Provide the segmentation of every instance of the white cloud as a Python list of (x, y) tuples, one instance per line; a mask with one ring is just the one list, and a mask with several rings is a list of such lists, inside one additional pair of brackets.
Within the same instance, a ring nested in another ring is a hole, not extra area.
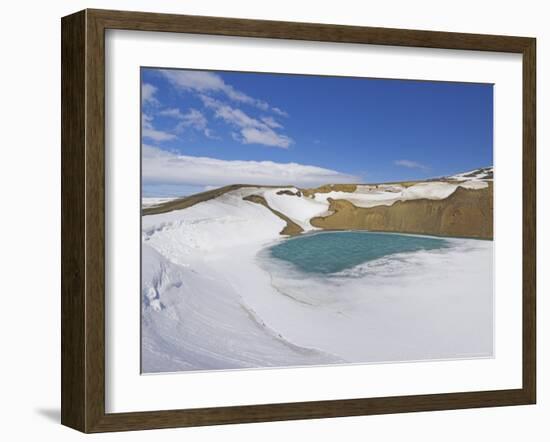
[(156, 87), (152, 85), (147, 83), (143, 83), (142, 86), (141, 90), (142, 102), (145, 104), (158, 104), (158, 101), (155, 96), (157, 89)]
[(202, 94), (201, 98), (205, 106), (214, 110), (216, 116), (223, 119), (229, 123), (241, 127), (263, 127), (265, 124), (249, 116), (241, 110), (230, 106), (212, 98)]
[(177, 138), (176, 135), (164, 131), (158, 130), (154, 127), (152, 122), (153, 118), (148, 115), (143, 114), (142, 119), (142, 137), (159, 142), (171, 140)]
[(204, 133), (205, 136), (211, 139), (219, 140), (222, 138), (218, 136), (210, 129), (209, 128), (205, 128), (203, 133)]
[(175, 118), (183, 118), (184, 114), (181, 112), (179, 108), (166, 108), (158, 112), (158, 115), (170, 117)]
[(221, 77), (211, 72), (201, 71), (177, 70), (162, 69), (158, 71), (171, 82), (175, 86), (185, 89), (195, 90), (201, 92), (222, 90), (227, 86)]
[(284, 117), (288, 117), (288, 113), (284, 111), (277, 107), (272, 107), (272, 109), (271, 110), (279, 115)]
[(207, 127), (207, 120), (203, 113), (193, 108), (191, 108), (187, 113), (180, 116), (180, 121), (177, 127), (180, 130), (184, 128), (190, 127), (200, 131), (204, 131)]
[(167, 132), (157, 130), (153, 128), (143, 128), (142, 132), (142, 136), (151, 140), (156, 141), (166, 141), (171, 140), (176, 138), (176, 136)]
[(171, 185), (220, 186), (232, 184), (289, 185), (294, 185), (302, 187), (309, 187), (332, 183), (359, 182), (360, 178), (333, 170), (319, 167), (294, 163), (277, 163), (270, 161), (233, 161), (204, 157), (197, 157), (174, 154), (149, 145), (142, 145), (142, 173), (143, 183), (147, 185)]
[(201, 71), (175, 70), (163, 69), (158, 71), (175, 87), (181, 89), (200, 93), (217, 92), (225, 94), (230, 99), (237, 102), (254, 106), (264, 111), (272, 111), (282, 116), (287, 116), (287, 113), (276, 107), (272, 107), (264, 101), (252, 97), (236, 89), (232, 86), (226, 83), (220, 76), (213, 72)]
[(174, 131), (179, 132), (183, 131), (188, 128), (191, 128), (204, 133), (205, 136), (209, 138), (217, 138), (212, 130), (208, 128), (208, 122), (203, 113), (196, 109), (190, 108), (188, 112), (184, 113), (178, 108), (165, 108), (157, 113), (157, 115), (173, 118), (179, 121), (174, 130)]
[(281, 130), (284, 126), (282, 125), (273, 118), (271, 117), (262, 117), (261, 120), (263, 122), (270, 127), (275, 129), (280, 128)]
[(398, 160), (394, 161), (395, 165), (413, 169), (418, 169), (426, 171), (429, 170), (429, 167), (423, 164), (414, 161), (403, 159), (404, 160)]
[[(294, 142), (291, 138), (278, 132), (285, 127), (272, 117), (266, 116), (259, 119), (250, 116), (241, 110), (212, 97), (208, 94), (215, 92), (223, 94), (234, 102), (249, 104), (265, 112), (271, 111), (281, 116), (289, 116), (286, 112), (263, 101), (249, 96), (226, 83), (221, 76), (213, 72), (161, 69), (157, 71), (166, 78), (175, 88), (196, 93), (203, 102), (204, 106), (213, 110), (215, 116), (238, 129), (238, 133), (233, 132), (231, 137), (244, 144), (259, 144), (287, 149)], [(168, 132), (160, 131), (155, 129), (149, 117), (149, 125), (143, 124), (143, 136), (152, 140), (161, 141), (178, 138), (173, 132), (177, 133), (189, 128), (201, 131), (207, 138), (220, 139), (208, 126), (208, 121), (203, 113), (195, 109), (191, 109), (185, 114), (178, 108), (164, 108), (153, 115), (173, 118), (179, 121), (172, 131)], [(142, 90), (143, 104), (154, 104), (157, 108), (161, 105), (155, 97), (158, 88), (150, 84), (142, 83)], [(149, 109), (148, 114), (152, 115)]]
[(278, 134), (271, 130), (258, 129), (253, 127), (248, 127), (241, 129), (242, 142), (245, 144), (260, 144), (277, 147), (284, 148), (288, 148), (292, 141), (288, 136)]
[[(230, 106), (220, 101), (205, 95), (200, 96), (205, 106), (213, 110), (216, 117), (219, 118), (240, 129), (240, 133), (237, 135), (233, 132), (232, 137), (236, 140), (244, 144), (260, 144), (287, 149), (294, 141), (289, 137), (276, 132), (273, 127), (263, 121), (251, 117), (241, 110)], [(272, 123), (276, 121), (267, 120)]]

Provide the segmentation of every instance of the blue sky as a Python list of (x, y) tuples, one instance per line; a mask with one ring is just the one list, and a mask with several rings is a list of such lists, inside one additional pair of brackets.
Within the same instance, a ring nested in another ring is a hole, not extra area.
[(381, 182), (418, 179), (447, 175), (493, 164), (493, 85), (438, 82), (315, 76), (142, 68), (142, 178), (144, 196), (171, 196), (193, 193), (230, 183), (265, 184), (292, 184), (304, 187), (336, 182)]

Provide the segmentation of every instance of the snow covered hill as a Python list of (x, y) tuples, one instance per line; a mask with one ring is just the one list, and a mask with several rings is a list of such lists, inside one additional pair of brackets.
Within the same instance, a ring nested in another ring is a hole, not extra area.
[[(184, 209), (226, 196), (237, 196), (262, 205), (284, 221), (287, 227), (280, 230), (292, 235), (319, 229), (357, 229), (485, 238), (492, 238), (492, 166), (446, 177), (424, 181), (375, 184), (342, 184), (326, 185), (313, 189), (300, 189), (289, 186), (283, 187), (243, 185), (227, 186), (187, 197), (167, 201), (149, 200), (143, 202), (143, 215), (155, 215)], [(429, 201), (444, 201), (449, 203), (433, 204)], [(415, 222), (402, 223), (407, 219)], [(338, 204), (343, 201), (351, 204)]]
[(484, 167), (486, 168), (481, 168), (458, 174), (448, 177), (452, 179), (460, 181), (475, 180), (493, 180), (493, 176), (494, 172), (493, 167)]

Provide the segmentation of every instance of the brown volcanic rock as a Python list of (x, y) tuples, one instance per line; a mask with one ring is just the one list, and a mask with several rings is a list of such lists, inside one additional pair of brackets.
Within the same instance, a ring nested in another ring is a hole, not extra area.
[(219, 188), (180, 198), (163, 203), (157, 206), (142, 208), (142, 216), (166, 213), (175, 210), (179, 210), (187, 208), (202, 202), (216, 198), (230, 191), (239, 189), (246, 186), (238, 184), (236, 185), (230, 185)]
[(321, 186), (315, 188), (301, 189), (303, 194), (309, 198), (317, 193), (328, 193), (332, 191), (336, 191), (347, 192), (351, 193), (355, 192), (357, 188), (357, 184), (329, 184)]
[(390, 206), (377, 206), (369, 208), (360, 208), (345, 200), (337, 200), (329, 199), (331, 215), (324, 217), (315, 217), (310, 221), (313, 226), (329, 230), (366, 230), (411, 233), (489, 239), (493, 239), (493, 188), (491, 182), (487, 188), (475, 190), (460, 187), (447, 198), (440, 200), (423, 199), (403, 201), (399, 201)]
[(277, 195), (281, 195), (294, 196), (301, 197), (302, 195), (301, 191), (297, 190), (299, 191), (293, 192), (292, 190), (284, 189), (285, 190), (280, 190), (276, 192)]

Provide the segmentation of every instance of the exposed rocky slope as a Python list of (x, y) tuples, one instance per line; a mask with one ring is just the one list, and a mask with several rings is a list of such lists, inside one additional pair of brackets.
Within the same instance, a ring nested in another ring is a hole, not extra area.
[(329, 210), (334, 213), (327, 216), (314, 218), (310, 221), (313, 226), (323, 229), (342, 230), (365, 230), (410, 233), (489, 239), (493, 238), (493, 187), (491, 183), (488, 187), (481, 189), (469, 189), (458, 187), (449, 197), (440, 200), (428, 199), (420, 199), (404, 201), (398, 201), (389, 206), (383, 205), (367, 208), (358, 207), (344, 199), (337, 200), (329, 199), (330, 205)]

